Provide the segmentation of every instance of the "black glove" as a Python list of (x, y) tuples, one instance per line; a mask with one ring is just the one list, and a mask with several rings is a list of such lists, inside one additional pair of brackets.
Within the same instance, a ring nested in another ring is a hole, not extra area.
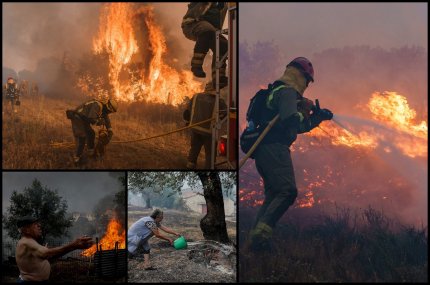
[(220, 10), (224, 8), (225, 2), (216, 2), (217, 9), (218, 7)]
[(320, 117), (321, 120), (331, 120), (333, 118), (333, 114), (330, 110), (326, 109), (322, 109), (320, 110), (319, 111), (317, 115)]
[(184, 121), (190, 121), (190, 114), (191, 116), (190, 110), (186, 109), (183, 113), (183, 117)]

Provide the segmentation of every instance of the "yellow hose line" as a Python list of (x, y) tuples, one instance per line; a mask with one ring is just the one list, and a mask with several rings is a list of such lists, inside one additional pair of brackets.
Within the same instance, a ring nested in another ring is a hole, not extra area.
[[(110, 143), (128, 143), (142, 141), (156, 138), (168, 135), (174, 133), (182, 131), (193, 127), (199, 125), (212, 121), (215, 118), (212, 118), (205, 120), (188, 126), (165, 133), (149, 137), (139, 139), (124, 141), (114, 141)], [(63, 143), (50, 143), (50, 147), (51, 146), (55, 148), (68, 147), (73, 147), (75, 143), (71, 142), (65, 142)]]

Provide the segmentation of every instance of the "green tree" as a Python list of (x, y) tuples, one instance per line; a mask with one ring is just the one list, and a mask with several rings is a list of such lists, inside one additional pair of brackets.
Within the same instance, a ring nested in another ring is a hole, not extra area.
[(223, 188), (231, 192), (232, 186), (236, 184), (236, 172), (224, 172), (220, 176), (218, 172), (129, 172), (128, 179), (129, 188), (135, 193), (140, 193), (141, 189), (145, 189), (151, 187), (155, 190), (161, 192), (165, 189), (172, 189), (179, 192), (186, 181), (192, 188), (196, 188), (199, 182), (201, 183), (207, 207), (207, 213), (200, 222), (200, 227), (205, 239), (215, 240), (225, 243), (230, 242), (227, 232), (225, 217), (223, 195)]
[(119, 220), (125, 225), (125, 221), (126, 211), (125, 213), (126, 205), (126, 192), (125, 188), (115, 194), (115, 198), (114, 201), (115, 207), (114, 209), (117, 215)]
[(4, 227), (7, 231), (9, 236), (13, 239), (19, 239), (20, 235), (18, 230), (17, 223), (18, 219), (24, 216), (29, 215), (39, 218), (41, 222), (42, 232), (42, 237), (40, 242), (44, 242), (47, 237), (59, 238), (68, 234), (68, 230), (72, 225), (72, 219), (66, 217), (68, 205), (66, 200), (59, 196), (57, 190), (51, 190), (47, 187), (42, 185), (39, 180), (35, 179), (30, 187), (26, 187), (23, 192), (24, 193), (13, 192), (10, 199), (10, 205), (2, 218)]

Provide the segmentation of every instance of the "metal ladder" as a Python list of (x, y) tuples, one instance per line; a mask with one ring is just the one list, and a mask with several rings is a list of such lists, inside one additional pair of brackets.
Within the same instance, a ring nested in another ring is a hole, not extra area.
[[(234, 166), (230, 161), (231, 145), (232, 136), (230, 132), (230, 125), (229, 121), (231, 113), (237, 114), (236, 98), (231, 97), (236, 93), (235, 86), (236, 82), (235, 78), (236, 70), (235, 71), (236, 63), (232, 61), (236, 58), (236, 38), (234, 38), (236, 35), (235, 31), (236, 31), (236, 20), (237, 4), (231, 7), (228, 7), (228, 13), (229, 29), (221, 29), (216, 31), (216, 62), (215, 66), (216, 70), (216, 76), (215, 80), (216, 84), (216, 95), (214, 111), (215, 115), (215, 122), (212, 126), (212, 135), (211, 158), (211, 169), (215, 169), (215, 163), (217, 143), (219, 132), (224, 122), (227, 122), (227, 132), (226, 161), (218, 164), (227, 163), (229, 168), (233, 170)], [(224, 119), (220, 120), (219, 113), (220, 85), (220, 73), (219, 69), (223, 66), (223, 61), (229, 59), (228, 66), (228, 84), (227, 88), (229, 89), (226, 105), (227, 105), (227, 114)], [(220, 59), (220, 38), (223, 34), (228, 35), (228, 52)], [(236, 106), (231, 106), (232, 99)], [(235, 115), (236, 119), (237, 115)]]

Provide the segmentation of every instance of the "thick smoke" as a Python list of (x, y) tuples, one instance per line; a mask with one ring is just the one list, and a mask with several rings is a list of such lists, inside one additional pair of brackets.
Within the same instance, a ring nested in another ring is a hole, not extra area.
[(100, 7), (100, 3), (3, 3), (3, 65), (14, 69), (18, 71), (25, 69), (32, 71), (36, 69), (38, 63), (41, 59), (46, 58), (54, 57), (61, 60), (65, 51), (74, 56), (78, 56), (90, 50), (93, 35), (97, 32), (98, 24), (98, 16)]
[[(83, 62), (89, 61), (89, 56), (92, 52), (92, 42), (98, 32), (101, 3), (5, 3), (3, 7), (3, 83), (9, 75), (17, 77), (21, 80), (27, 80), (37, 82), (41, 92), (54, 93), (55, 96), (64, 96), (71, 93), (73, 77), (77, 68), (86, 66)], [(194, 42), (189, 40), (182, 34), (181, 25), (182, 18), (187, 9), (187, 3), (148, 3), (142, 4), (134, 3), (136, 11), (139, 6), (146, 5), (153, 6), (156, 24), (160, 26), (164, 33), (168, 50), (166, 56), (166, 62), (173, 67), (188, 70), (193, 52)], [(142, 48), (146, 48), (147, 43), (140, 43)], [(95, 64), (91, 61), (90, 66)]]
[[(292, 154), (295, 167), (296, 179), (299, 189), (299, 199), (307, 191), (311, 182), (326, 180), (321, 186), (313, 189), (315, 201), (321, 199), (323, 204), (335, 203), (363, 209), (370, 205), (406, 222), (418, 225), (422, 222), (427, 225), (427, 167), (425, 159), (411, 159), (393, 150), (389, 155), (379, 149), (375, 151), (358, 150), (340, 146), (332, 146), (329, 140), (300, 136), (293, 146)], [(427, 120), (427, 84), (419, 84), (427, 80), (427, 51), (420, 47), (405, 47), (388, 50), (363, 46), (329, 49), (309, 56), (314, 64), (315, 72), (315, 83), (310, 85), (304, 95), (312, 100), (319, 99), (322, 106), (330, 109), (336, 114), (352, 117), (372, 118), (366, 104), (373, 92), (394, 91), (406, 97), (411, 108), (417, 110), (417, 121)], [(241, 71), (239, 75), (240, 113), (239, 122), (242, 129), (245, 125), (245, 115), (250, 99), (258, 89), (279, 78), (288, 62), (273, 42), (262, 42), (252, 45), (242, 43), (239, 47), (239, 62)], [(243, 170), (245, 174), (241, 178), (250, 190), (262, 189), (258, 184), (258, 175), (253, 164), (249, 163)]]
[(68, 211), (72, 212), (76, 211), (83, 212), (90, 212), (99, 201), (108, 194), (113, 194), (122, 189), (125, 191), (124, 187), (119, 182), (117, 177), (121, 175), (124, 176), (124, 173), (118, 172), (111, 173), (109, 172), (4, 172), (2, 184), (3, 210), (6, 210), (9, 205), (9, 200), (13, 191), (22, 192), (24, 188), (29, 187), (34, 179), (38, 179), (43, 185), (53, 190), (58, 190), (59, 195), (63, 197), (68, 202)]

